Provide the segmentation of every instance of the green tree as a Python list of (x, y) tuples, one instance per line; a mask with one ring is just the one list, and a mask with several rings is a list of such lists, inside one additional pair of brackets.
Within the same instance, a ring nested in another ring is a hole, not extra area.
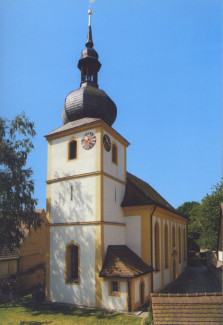
[(186, 202), (180, 206), (177, 209), (180, 214), (188, 218), (189, 222), (188, 223), (188, 237), (187, 235), (188, 241), (187, 239), (188, 245), (187, 243), (188, 250), (197, 251), (199, 251), (199, 248), (197, 242), (200, 236), (201, 230), (200, 214), (201, 212), (201, 205), (199, 202), (193, 201), (191, 202)]
[(212, 192), (209, 196), (208, 194), (202, 199), (201, 203), (201, 207), (200, 222), (202, 226), (200, 236), (198, 240), (197, 239), (197, 244), (202, 248), (206, 248), (214, 250), (218, 249), (217, 248), (217, 243), (219, 223), (220, 211), (220, 205), (223, 200), (223, 179), (220, 183), (212, 187)]
[(32, 197), (34, 190), (34, 183), (31, 177), (33, 173), (31, 168), (26, 168), (26, 163), (29, 152), (33, 149), (32, 139), (35, 135), (34, 124), (27, 119), (24, 113), (17, 116), (12, 121), (0, 118), (0, 249), (5, 245), (11, 249), (18, 248), (25, 235), (25, 232), (32, 226), (36, 229), (40, 224), (40, 217), (34, 211), (37, 200)]
[(190, 202), (186, 202), (177, 208), (179, 213), (185, 216), (189, 219), (188, 228), (188, 250), (194, 250), (202, 248), (205, 249), (205, 248), (209, 249), (216, 250), (217, 246), (217, 240), (219, 223), (220, 209), (220, 204), (223, 200), (223, 180), (221, 180), (220, 184), (218, 184), (212, 188), (212, 192), (209, 196), (208, 194), (202, 199), (201, 203), (194, 201)]

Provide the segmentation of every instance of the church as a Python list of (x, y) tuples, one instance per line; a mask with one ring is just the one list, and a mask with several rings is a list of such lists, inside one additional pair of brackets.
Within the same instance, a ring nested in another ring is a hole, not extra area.
[(98, 59), (98, 54), (94, 48), (91, 25), (91, 10), (89, 10), (89, 22), (86, 48), (82, 51), (78, 66), (81, 73), (80, 88), (69, 93), (66, 97), (62, 114), (63, 125), (45, 136), (48, 143), (47, 200), (47, 241), (46, 296), (47, 301), (127, 311), (133, 311), (148, 301), (152, 292), (158, 292), (178, 277), (187, 266), (186, 228), (187, 220), (182, 216), (159, 194), (146, 182), (127, 172), (126, 167), (128, 141), (112, 127), (117, 115), (117, 109), (115, 104), (104, 91), (98, 88), (98, 75), (101, 65)]

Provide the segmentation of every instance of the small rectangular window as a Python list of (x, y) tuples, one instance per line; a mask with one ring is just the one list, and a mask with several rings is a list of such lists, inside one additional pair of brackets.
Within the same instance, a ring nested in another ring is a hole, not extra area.
[(112, 293), (118, 293), (118, 282), (116, 281), (112, 281)]

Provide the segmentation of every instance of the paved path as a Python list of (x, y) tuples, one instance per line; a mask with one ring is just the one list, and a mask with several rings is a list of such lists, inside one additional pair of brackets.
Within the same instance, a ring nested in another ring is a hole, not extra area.
[(171, 294), (180, 293), (201, 293), (208, 292), (206, 293), (217, 292), (221, 292), (221, 290), (215, 278), (208, 271), (206, 267), (189, 267), (178, 279), (169, 285), (160, 292), (161, 293), (173, 293)]

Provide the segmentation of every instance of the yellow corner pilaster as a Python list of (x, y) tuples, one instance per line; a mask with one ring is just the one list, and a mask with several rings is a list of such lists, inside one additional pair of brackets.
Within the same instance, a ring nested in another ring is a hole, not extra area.
[[(104, 225), (105, 224), (101, 223), (95, 226), (95, 297), (96, 307), (102, 307), (102, 279), (98, 276), (101, 270), (104, 257)], [(96, 180), (96, 212), (95, 210), (96, 221), (101, 222), (104, 220), (104, 207), (103, 203), (104, 199), (104, 191), (103, 189), (104, 177), (102, 173), (95, 176)], [(96, 143), (96, 171), (103, 171), (103, 133), (101, 128), (97, 128), (96, 131), (97, 142)]]

